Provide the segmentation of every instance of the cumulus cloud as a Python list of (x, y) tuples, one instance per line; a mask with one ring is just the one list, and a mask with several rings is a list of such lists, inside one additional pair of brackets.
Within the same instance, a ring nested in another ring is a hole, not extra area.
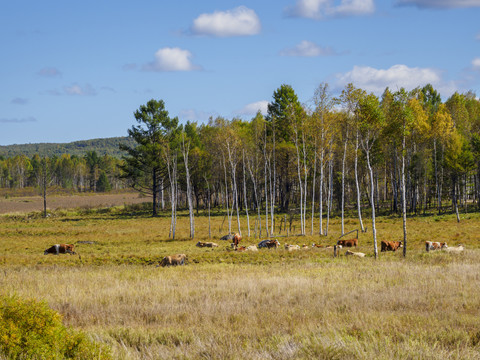
[(472, 65), (475, 70), (480, 70), (480, 57), (477, 57), (472, 60)]
[(415, 6), (419, 8), (461, 8), (480, 7), (480, 0), (397, 0), (396, 4), (399, 6)]
[(289, 16), (309, 18), (318, 20), (330, 17), (338, 17), (355, 16), (372, 14), (375, 10), (374, 0), (341, 0), (340, 5), (335, 5), (333, 0), (298, 0), (294, 7), (288, 8), (286, 12)]
[(64, 86), (61, 90), (55, 89), (47, 91), (46, 93), (53, 96), (60, 96), (64, 95), (77, 96), (93, 96), (97, 95), (97, 93), (96, 89), (91, 86), (90, 84), (86, 84), (82, 86), (76, 83), (73, 84), (69, 86)]
[(328, 47), (323, 48), (316, 44), (312, 42), (304, 40), (292, 48), (287, 48), (281, 51), (279, 55), (286, 56), (291, 56), (310, 57), (327, 56), (338, 55), (332, 48)]
[(259, 110), (262, 114), (267, 114), (269, 101), (263, 100), (259, 101), (245, 105), (243, 108), (238, 111), (237, 110), (237, 114), (242, 115), (256, 115)]
[(32, 117), (29, 117), (25, 118), (0, 118), (0, 123), (23, 123), (36, 122), (37, 120), (36, 118)]
[(61, 77), (62, 75), (62, 73), (57, 69), (53, 67), (44, 67), (46, 68), (42, 68), (38, 73), (39, 76), (50, 78)]
[(191, 28), (192, 33), (199, 35), (205, 35), (219, 37), (246, 36), (258, 34), (261, 29), (261, 23), (255, 11), (244, 6), (240, 6), (231, 10), (223, 11), (216, 11), (213, 13), (206, 13), (202, 14), (195, 19)]
[(191, 71), (201, 69), (197, 66), (193, 65), (190, 59), (192, 55), (190, 51), (177, 48), (172, 48), (167, 47), (159, 49), (154, 56), (155, 58), (153, 62), (148, 63), (143, 66), (143, 70), (148, 71), (166, 72), (175, 71)]
[(395, 65), (387, 69), (377, 69), (365, 66), (354, 66), (353, 70), (346, 73), (337, 75), (337, 86), (342, 87), (349, 83), (353, 83), (356, 86), (379, 95), (388, 87), (392, 89), (398, 89), (402, 87), (408, 90), (419, 86), (423, 86), (429, 83), (438, 88), (446, 89), (447, 86), (443, 83), (440, 73), (436, 70), (428, 68), (411, 68), (405, 65)]
[(28, 104), (28, 99), (24, 98), (20, 98), (18, 97), (11, 100), (12, 105), (13, 104), (20, 105), (24, 105)]

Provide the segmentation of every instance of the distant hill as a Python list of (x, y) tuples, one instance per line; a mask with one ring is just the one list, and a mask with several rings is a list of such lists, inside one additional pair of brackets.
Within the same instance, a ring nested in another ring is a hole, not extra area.
[(49, 157), (56, 156), (60, 156), (63, 154), (67, 154), (81, 156), (85, 155), (87, 151), (96, 151), (98, 155), (102, 156), (106, 154), (118, 158), (125, 154), (119, 148), (120, 143), (130, 146), (135, 146), (136, 142), (128, 137), (113, 137), (111, 138), (106, 138), (78, 141), (67, 143), (45, 143), (23, 144), (19, 144), (4, 146), (0, 146), (0, 156), (7, 158), (23, 154), (30, 158), (31, 157), (36, 154)]

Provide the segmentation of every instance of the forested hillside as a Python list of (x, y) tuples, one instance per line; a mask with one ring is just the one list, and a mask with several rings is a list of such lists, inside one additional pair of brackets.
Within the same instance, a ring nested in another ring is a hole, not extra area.
[(95, 151), (99, 156), (108, 155), (119, 159), (125, 153), (118, 148), (121, 143), (131, 146), (135, 143), (132, 138), (126, 137), (113, 137), (111, 138), (104, 138), (78, 141), (69, 143), (45, 143), (23, 144), (19, 144), (4, 146), (0, 146), (0, 156), (7, 157), (13, 157), (19, 155), (24, 155), (30, 158), (36, 154), (49, 157), (55, 156), (59, 156), (66, 154), (82, 157), (89, 151)]

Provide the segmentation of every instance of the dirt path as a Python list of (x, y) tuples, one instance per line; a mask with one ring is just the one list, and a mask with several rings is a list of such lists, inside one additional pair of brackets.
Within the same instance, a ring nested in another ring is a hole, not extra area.
[[(126, 204), (133, 204), (151, 201), (150, 197), (142, 197), (137, 193), (122, 193), (120, 194), (96, 194), (51, 196), (47, 197), (47, 209), (51, 210), (82, 207), (103, 207), (116, 206)], [(0, 198), (0, 214), (13, 213), (26, 213), (34, 211), (43, 211), (43, 198), (40, 196), (31, 196), (27, 197), (22, 197)]]

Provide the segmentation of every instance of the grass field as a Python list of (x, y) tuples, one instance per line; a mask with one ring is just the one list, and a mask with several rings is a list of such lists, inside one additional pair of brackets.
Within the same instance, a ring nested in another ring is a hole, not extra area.
[[(47, 197), (47, 211), (53, 211), (68, 208), (89, 208), (108, 207), (124, 205), (137, 204), (147, 201), (145, 196), (141, 196), (136, 192), (127, 192), (96, 194), (89, 193), (79, 194), (71, 194), (61, 193), (59, 188), (57, 193), (54, 195), (49, 194)], [(26, 188), (22, 192), (5, 189), (0, 189), (0, 214), (9, 214), (16, 213), (20, 214), (37, 211), (43, 211), (43, 197), (38, 195), (38, 189)], [(58, 190), (52, 190), (53, 193)]]
[[(195, 217), (197, 239), (189, 239), (188, 217), (184, 213), (178, 220), (176, 241), (168, 239), (170, 220), (168, 214), (153, 219), (133, 205), (126, 208), (57, 210), (46, 220), (37, 213), (6, 215), (0, 216), (0, 294), (43, 300), (63, 315), (65, 324), (86, 332), (93, 338), (110, 346), (116, 359), (429, 359), (480, 359), (480, 216), (476, 214), (463, 215), (460, 225), (451, 215), (408, 218), (409, 250), (405, 260), (400, 252), (381, 253), (378, 260), (374, 260), (371, 233), (361, 234), (359, 250), (368, 255), (363, 259), (341, 256), (334, 258), (331, 249), (312, 249), (289, 252), (283, 249), (262, 250), (257, 253), (238, 253), (228, 250), (228, 244), (218, 238), (228, 232), (222, 215), (212, 217), (213, 240), (221, 246), (212, 250), (194, 246), (198, 240), (208, 240), (208, 217)], [(333, 219), (328, 237), (315, 236), (278, 238), (281, 243), (334, 245), (340, 231), (340, 219)], [(377, 219), (378, 240), (401, 240), (403, 236), (401, 218), (383, 217)], [(465, 253), (424, 252), (425, 240), (447, 241), (450, 245), (465, 244)], [(75, 243), (79, 255), (43, 256), (43, 250), (54, 243)], [(183, 252), (188, 255), (187, 266), (171, 268), (155, 267), (164, 256)], [(243, 244), (255, 244), (260, 240), (246, 236), (246, 219), (242, 218)], [(346, 231), (357, 228), (355, 219), (347, 219)]]

